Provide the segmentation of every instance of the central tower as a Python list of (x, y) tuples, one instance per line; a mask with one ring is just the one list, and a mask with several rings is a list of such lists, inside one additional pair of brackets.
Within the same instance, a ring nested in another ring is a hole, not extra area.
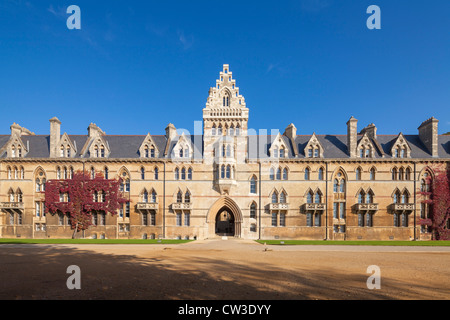
[(215, 186), (220, 194), (229, 194), (232, 186), (236, 184), (237, 169), (238, 165), (244, 163), (247, 156), (247, 136), (249, 111), (246, 105), (244, 97), (239, 93), (239, 89), (236, 84), (229, 69), (229, 65), (225, 64), (218, 80), (215, 87), (210, 88), (205, 108), (203, 110), (204, 152), (204, 163), (213, 165)]

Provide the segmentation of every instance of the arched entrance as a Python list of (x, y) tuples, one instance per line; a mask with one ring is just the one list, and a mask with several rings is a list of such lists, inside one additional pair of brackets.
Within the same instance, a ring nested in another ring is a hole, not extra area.
[(240, 209), (237, 205), (231, 198), (227, 197), (223, 197), (218, 200), (213, 204), (209, 210), (207, 217), (208, 233), (208, 238), (213, 238), (217, 236), (229, 236), (240, 237), (241, 235), (242, 214)]
[(216, 235), (223, 236), (234, 236), (235, 234), (235, 221), (234, 216), (230, 211), (228, 208), (224, 207), (221, 211), (219, 211), (216, 217), (215, 231)]

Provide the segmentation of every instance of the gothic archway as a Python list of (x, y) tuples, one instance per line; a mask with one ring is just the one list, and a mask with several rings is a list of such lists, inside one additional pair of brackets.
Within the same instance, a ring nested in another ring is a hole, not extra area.
[(218, 235), (222, 236), (225, 235), (237, 237), (241, 237), (242, 212), (238, 206), (231, 198), (227, 197), (222, 197), (213, 204), (209, 210), (207, 217), (208, 233), (208, 237), (212, 238)]

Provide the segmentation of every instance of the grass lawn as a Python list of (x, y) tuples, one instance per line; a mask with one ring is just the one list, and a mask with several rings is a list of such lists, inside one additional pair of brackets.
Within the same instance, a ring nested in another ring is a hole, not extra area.
[(0, 244), (180, 244), (189, 242), (195, 240), (182, 240), (160, 239), (162, 240), (154, 239), (146, 239), (148, 240), (140, 239), (0, 239)]
[(317, 241), (303, 240), (257, 240), (256, 242), (263, 244), (272, 245), (357, 245), (380, 246), (450, 246), (450, 241), (338, 241), (326, 240), (328, 241), (321, 240)]

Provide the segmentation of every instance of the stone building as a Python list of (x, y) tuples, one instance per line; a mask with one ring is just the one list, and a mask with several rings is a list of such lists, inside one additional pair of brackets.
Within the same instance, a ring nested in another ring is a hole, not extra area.
[(100, 214), (95, 215), (95, 225), (84, 233), (89, 238), (178, 238), (203, 239), (226, 235), (249, 239), (289, 239), (390, 240), (431, 239), (428, 230), (418, 224), (419, 218), (429, 215), (429, 209), (417, 192), (427, 186), (424, 182), (427, 175), (433, 177), (437, 170), (448, 168), (450, 161), (450, 136), (438, 134), (438, 120), (430, 118), (419, 126), (417, 135), (379, 135), (373, 123), (358, 131), (357, 120), (351, 117), (347, 123), (347, 135), (299, 135), (294, 124), (288, 125), (283, 134), (262, 134), (248, 128), (249, 111), (228, 65), (224, 65), (216, 84), (210, 89), (203, 115), (203, 128), (199, 134), (178, 134), (174, 124), (169, 124), (164, 135), (140, 135), (128, 136), (108, 135), (95, 124), (90, 124), (86, 135), (61, 134), (61, 122), (55, 117), (50, 120), (50, 135), (36, 135), (14, 122), (9, 135), (0, 135), (0, 238), (70, 238), (72, 233), (67, 216), (45, 213), (45, 183), (52, 179), (69, 179), (76, 170), (84, 170), (93, 174), (101, 172), (109, 179), (124, 178), (123, 192), (128, 201), (115, 216)]

